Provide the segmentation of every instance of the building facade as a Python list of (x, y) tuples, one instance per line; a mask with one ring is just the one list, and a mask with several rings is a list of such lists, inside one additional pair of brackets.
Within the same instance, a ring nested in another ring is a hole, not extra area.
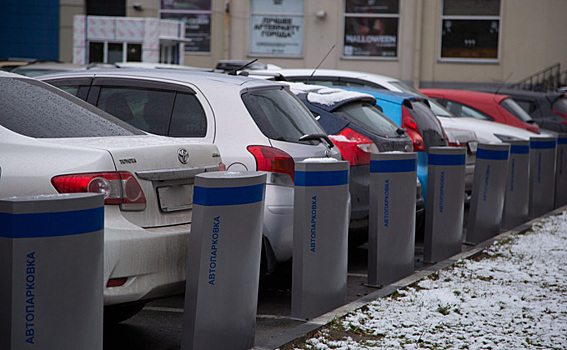
[[(515, 82), (558, 62), (563, 69), (567, 68), (567, 26), (563, 17), (567, 10), (567, 1), (562, 0), (275, 0), (119, 0), (123, 16), (182, 20), (185, 24), (184, 65), (211, 68), (221, 59), (255, 59), (287, 68), (330, 68), (363, 71), (386, 75), (401, 79), (418, 87), (456, 87), (460, 84), (498, 84)], [(90, 3), (109, 1), (116, 5), (117, 1), (103, 0), (59, 0), (59, 60), (73, 61), (73, 19), (75, 15), (94, 14)]]

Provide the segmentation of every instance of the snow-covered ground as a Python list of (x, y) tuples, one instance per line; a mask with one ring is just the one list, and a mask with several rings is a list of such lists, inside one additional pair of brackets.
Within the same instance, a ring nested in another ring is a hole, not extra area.
[(567, 349), (567, 212), (543, 219), (534, 224), (530, 232), (511, 235), (491, 246), (479, 258), (462, 260), (452, 267), (421, 281), (414, 287), (401, 290), (395, 295), (377, 300), (339, 320), (296, 349), (523, 349)]

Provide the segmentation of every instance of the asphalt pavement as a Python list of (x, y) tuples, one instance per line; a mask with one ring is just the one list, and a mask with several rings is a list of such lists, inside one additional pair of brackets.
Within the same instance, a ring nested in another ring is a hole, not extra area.
[[(184, 299), (183, 294), (169, 298), (157, 300), (147, 304), (142, 311), (133, 317), (119, 324), (105, 326), (104, 333), (104, 350), (136, 349), (141, 350), (171, 350), (180, 349), (183, 329), (183, 315)], [(255, 341), (255, 349), (274, 349), (325, 324), (327, 318), (310, 320), (299, 320), (291, 317), (291, 294), (290, 283), (291, 277), (287, 274), (283, 273), (270, 280), (261, 284), (258, 301)], [(341, 316), (347, 310), (356, 306), (362, 306), (366, 298), (391, 289), (387, 287), (381, 288), (366, 286), (367, 274), (367, 250), (364, 245), (349, 252), (349, 267), (347, 293), (347, 305), (334, 311), (333, 315)], [(416, 244), (416, 256), (415, 263), (416, 271), (421, 271), (429, 266), (422, 263), (422, 247)], [(464, 249), (471, 248), (464, 245)]]
[[(286, 348), (290, 343), (319, 329), (336, 317), (340, 317), (356, 309), (377, 298), (386, 296), (460, 260), (478, 253), (497, 239), (515, 232), (520, 232), (531, 228), (531, 221), (475, 246), (463, 244), (462, 252), (444, 261), (434, 264), (423, 263), (423, 247), (417, 242), (415, 252), (415, 273), (393, 284), (379, 288), (367, 286), (367, 249), (364, 245), (349, 251), (349, 260), (347, 298), (347, 304), (312, 320), (299, 320), (291, 317), (291, 277), (285, 273), (261, 284), (259, 292), (254, 349), (259, 350)], [(159, 300), (148, 303), (141, 312), (130, 319), (118, 324), (104, 326), (104, 350), (136, 349), (141, 350), (173, 350), (180, 349), (183, 330), (183, 311), (184, 301), (183, 295)]]

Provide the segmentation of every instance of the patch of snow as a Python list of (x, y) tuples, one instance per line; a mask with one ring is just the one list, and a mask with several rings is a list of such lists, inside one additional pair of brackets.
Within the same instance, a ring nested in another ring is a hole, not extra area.
[(371, 95), (359, 92), (342, 90), (342, 89), (331, 88), (323, 86), (300, 83), (285, 82), (290, 86), (291, 91), (296, 94), (303, 93), (307, 93), (307, 99), (309, 102), (327, 106), (331, 106), (344, 101), (358, 99), (374, 99)]
[(357, 143), (358, 141), (359, 140), (349, 139), (343, 135), (330, 135), (328, 136), (332, 141), (341, 142), (346, 142)]
[(352, 330), (366, 335), (365, 340), (356, 341), (349, 337), (339, 341), (329, 339), (329, 332), (323, 331), (305, 343), (308, 349), (454, 349), (565, 349), (567, 345), (567, 211), (559, 215), (543, 219), (533, 225), (532, 230), (524, 234), (514, 234), (486, 249), (483, 259), (458, 261), (455, 265), (419, 282), (416, 286), (400, 290), (397, 295), (378, 299), (343, 318), (339, 324), (347, 331)]
[(338, 162), (338, 160), (334, 158), (308, 158), (304, 160), (304, 162), (309, 163), (333, 163)]
[(307, 100), (312, 103), (316, 103), (322, 105), (331, 106), (341, 102), (349, 100), (362, 99), (372, 99), (374, 98), (370, 95), (353, 91), (348, 91), (337, 89), (328, 88), (324, 88), (314, 92), (308, 93)]

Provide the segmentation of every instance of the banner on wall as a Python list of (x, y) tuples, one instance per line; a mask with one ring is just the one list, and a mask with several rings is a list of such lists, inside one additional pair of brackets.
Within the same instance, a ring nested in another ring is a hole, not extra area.
[(298, 16), (266, 15), (255, 15), (251, 17), (250, 53), (259, 54), (295, 55), (299, 56), (302, 54), (303, 40), (303, 17)]
[(396, 57), (398, 40), (397, 36), (398, 26), (398, 18), (358, 17), (345, 17), (345, 24), (344, 49), (344, 56)]
[(250, 30), (250, 41), (249, 52), (253, 54), (302, 56), (304, 25), (304, 4), (303, 0), (276, 0), (272, 1), (258, 0), (252, 0), (251, 5)]

